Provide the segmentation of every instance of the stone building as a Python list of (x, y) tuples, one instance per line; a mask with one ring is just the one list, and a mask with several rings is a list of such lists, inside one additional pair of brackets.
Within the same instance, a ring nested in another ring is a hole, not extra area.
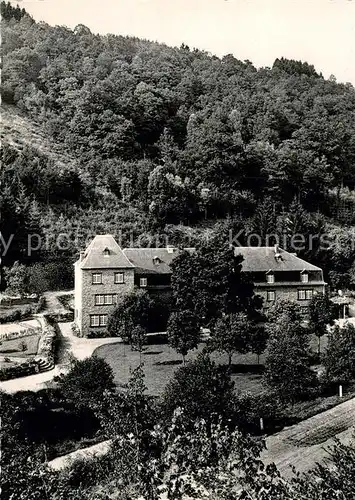
[(178, 254), (179, 250), (175, 247), (161, 248), (135, 248), (121, 249), (112, 235), (97, 235), (85, 251), (80, 253), (80, 258), (75, 264), (75, 322), (83, 335), (87, 335), (89, 331), (96, 331), (105, 330), (108, 318), (114, 307), (119, 297), (132, 291), (136, 287), (146, 290), (150, 293), (169, 294), (171, 289), (170, 284), (171, 273), (170, 264), (174, 257)]
[(310, 301), (315, 293), (325, 293), (326, 282), (324, 282), (322, 269), (313, 265), (291, 253), (280, 248), (276, 245), (275, 247), (235, 247), (235, 255), (241, 254), (243, 256), (242, 269), (254, 284), (254, 293), (263, 297), (263, 307), (265, 311), (277, 300), (281, 299), (296, 302), (307, 312)]
[[(132, 291), (136, 287), (147, 290), (151, 293), (169, 294), (171, 290), (171, 270), (170, 265), (173, 259), (180, 251), (176, 248), (133, 248), (121, 249), (112, 235), (97, 235), (85, 251), (80, 253), (80, 258), (75, 264), (75, 321), (82, 334), (86, 335), (91, 331), (105, 330), (108, 318), (115, 306), (119, 297)], [(243, 255), (242, 269), (255, 284), (255, 293), (263, 298), (263, 306), (265, 310), (278, 299), (285, 299), (298, 302), (306, 310), (314, 292), (324, 293), (326, 284), (323, 279), (323, 273), (321, 269), (278, 247), (236, 247), (234, 253)], [(191, 252), (195, 249), (185, 249)]]

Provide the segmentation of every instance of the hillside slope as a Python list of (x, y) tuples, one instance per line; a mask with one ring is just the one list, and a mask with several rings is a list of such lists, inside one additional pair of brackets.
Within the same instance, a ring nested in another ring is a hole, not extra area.
[(1, 139), (2, 143), (6, 143), (13, 147), (16, 151), (21, 152), (24, 148), (29, 147), (37, 151), (41, 154), (54, 161), (59, 166), (63, 166), (67, 167), (76, 164), (74, 156), (70, 154), (62, 144), (58, 143), (51, 137), (43, 131), (41, 124), (30, 118), (16, 106), (3, 103), (1, 111), (1, 120), (2, 124), (1, 133)]

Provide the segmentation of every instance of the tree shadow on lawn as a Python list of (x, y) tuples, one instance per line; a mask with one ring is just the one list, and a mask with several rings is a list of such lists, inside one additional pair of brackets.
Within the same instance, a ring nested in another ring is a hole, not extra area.
[(264, 366), (260, 364), (234, 364), (232, 363), (228, 368), (231, 374), (251, 374), (262, 375), (264, 372)]
[(154, 364), (154, 365), (161, 366), (169, 366), (182, 365), (182, 360), (168, 360), (166, 361), (159, 361), (155, 363)]
[(145, 356), (152, 355), (159, 355), (163, 353), (163, 351), (150, 351), (146, 352), (143, 352), (141, 353)]
[(0, 354), (6, 354), (22, 352), (21, 349), (1, 349), (0, 352)]

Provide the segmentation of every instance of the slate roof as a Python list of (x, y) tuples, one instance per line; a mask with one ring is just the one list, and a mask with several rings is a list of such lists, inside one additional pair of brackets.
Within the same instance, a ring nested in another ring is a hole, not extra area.
[(242, 265), (242, 270), (245, 272), (266, 272), (270, 270), (273, 271), (322, 271), (319, 267), (313, 265), (291, 253), (288, 252), (280, 248), (278, 250), (281, 256), (281, 260), (275, 259), (275, 251), (274, 247), (235, 247), (235, 255), (241, 254), (244, 258)]
[[(79, 264), (81, 269), (105, 269), (128, 268), (133, 268), (134, 266), (128, 259), (119, 246), (112, 235), (96, 235), (89, 245), (84, 254), (84, 258)], [(105, 255), (105, 250), (108, 250), (108, 255)]]
[[(135, 266), (135, 273), (140, 274), (171, 274), (171, 270), (170, 265), (172, 261), (180, 252), (179, 248), (174, 248), (173, 252), (169, 252), (167, 248), (128, 248), (123, 250), (124, 253), (129, 260)], [(187, 251), (195, 251), (191, 248), (186, 248)]]

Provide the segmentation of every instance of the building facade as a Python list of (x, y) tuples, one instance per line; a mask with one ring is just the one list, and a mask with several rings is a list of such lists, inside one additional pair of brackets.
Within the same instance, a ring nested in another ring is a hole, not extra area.
[(274, 247), (239, 247), (235, 248), (235, 255), (242, 255), (243, 259), (242, 264), (242, 270), (254, 284), (254, 293), (263, 297), (263, 307), (265, 311), (274, 304), (276, 300), (286, 300), (298, 303), (305, 313), (307, 313), (310, 302), (315, 293), (325, 293), (326, 284), (324, 281), (322, 269), (309, 263), (293, 254), (281, 249), (277, 245)]
[[(106, 329), (108, 318), (117, 303), (118, 298), (138, 288), (146, 290), (152, 294), (167, 295), (171, 294), (171, 262), (180, 251), (176, 248), (135, 248), (121, 249), (112, 235), (97, 235), (85, 251), (80, 253), (80, 258), (75, 264), (75, 321), (82, 335), (87, 335), (91, 331), (99, 332)], [(326, 284), (323, 279), (323, 271), (318, 267), (314, 266), (292, 254), (276, 247), (236, 247), (234, 255), (243, 255), (242, 270), (254, 284), (254, 291), (263, 298), (263, 306), (266, 311), (278, 298), (297, 302), (306, 311), (310, 301), (315, 293), (324, 293)], [(193, 248), (184, 250), (192, 252)]]
[(135, 248), (121, 249), (112, 235), (97, 235), (85, 251), (80, 253), (80, 259), (74, 264), (75, 270), (75, 322), (82, 335), (86, 336), (91, 331), (99, 332), (106, 329), (108, 318), (117, 303), (118, 298), (138, 288), (146, 290), (152, 294), (156, 293), (169, 295), (171, 291), (170, 281), (171, 277), (170, 265), (173, 259), (180, 251), (175, 247), (161, 248)]

